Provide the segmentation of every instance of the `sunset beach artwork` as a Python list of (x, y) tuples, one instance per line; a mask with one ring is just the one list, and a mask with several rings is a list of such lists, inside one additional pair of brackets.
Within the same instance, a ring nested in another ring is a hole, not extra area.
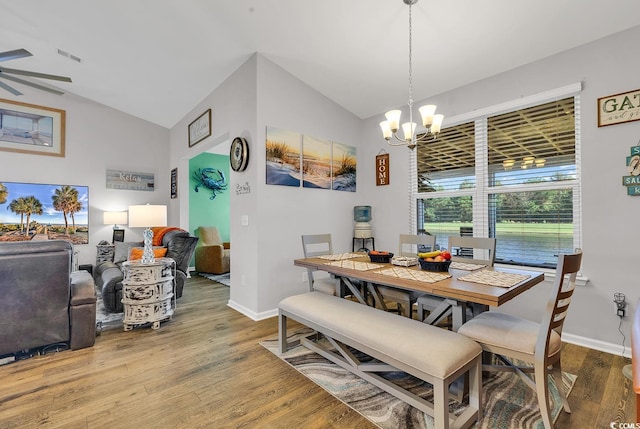
[(319, 139), (311, 136), (303, 135), (303, 152), (302, 159), (303, 187), (312, 188), (331, 189), (331, 161), (332, 145), (331, 141)]
[(356, 191), (356, 172), (357, 168), (356, 155), (356, 147), (334, 142), (332, 146), (332, 189), (334, 190), (354, 192)]
[(300, 165), (301, 157), (300, 153), (301, 139), (300, 133), (267, 126), (266, 137), (266, 184), (289, 186), (299, 187), (301, 178)]

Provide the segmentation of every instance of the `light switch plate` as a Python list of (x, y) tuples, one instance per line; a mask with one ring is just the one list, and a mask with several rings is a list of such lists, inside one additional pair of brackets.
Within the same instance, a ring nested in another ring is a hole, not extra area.
[(242, 215), (241, 218), (241, 226), (248, 226), (249, 224), (249, 220), (248, 215)]

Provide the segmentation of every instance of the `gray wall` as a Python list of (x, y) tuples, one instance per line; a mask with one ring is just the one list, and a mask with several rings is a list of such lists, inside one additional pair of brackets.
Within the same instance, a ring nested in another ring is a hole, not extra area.
[[(637, 145), (640, 138), (640, 121), (597, 128), (597, 98), (637, 89), (640, 60), (634, 53), (640, 36), (640, 26), (621, 33), (437, 96), (427, 100), (438, 105), (438, 110), (448, 116), (461, 115), (475, 110), (561, 87), (576, 82), (582, 82), (581, 105), (582, 207), (583, 257), (582, 272), (590, 281), (577, 289), (565, 326), (566, 339), (621, 354), (623, 338), (618, 331), (619, 318), (614, 314), (613, 292), (624, 292), (631, 304), (627, 309), (629, 315), (635, 308), (640, 284), (635, 277), (637, 258), (635, 246), (640, 234), (633, 221), (640, 208), (640, 198), (629, 197), (621, 183), (626, 171), (625, 161), (631, 146)], [(370, 196), (373, 207), (376, 242), (381, 248), (396, 249), (397, 234), (409, 230), (408, 217), (408, 148), (388, 148), (380, 134), (377, 123), (383, 118), (382, 114), (364, 121), (363, 141), (374, 142), (363, 146), (366, 162), (359, 182), (365, 194)], [(504, 306), (504, 310), (524, 315), (538, 321), (544, 308), (549, 287), (548, 283), (535, 288)], [(391, 185), (383, 188), (375, 186), (373, 159), (382, 147), (391, 153)], [(627, 316), (621, 328), (629, 345), (630, 320)]]
[[(66, 110), (66, 157), (59, 157), (14, 153), (0, 151), (0, 182), (5, 181), (54, 184), (85, 185), (89, 187), (89, 244), (75, 246), (79, 252), (79, 264), (94, 264), (96, 257), (96, 244), (102, 240), (112, 241), (112, 226), (103, 225), (103, 212), (127, 210), (130, 204), (165, 204), (168, 199), (170, 183), (167, 152), (169, 148), (169, 131), (164, 128), (69, 93), (59, 96), (26, 87), (20, 87), (25, 96), (15, 97), (9, 95), (10, 100)], [(107, 168), (155, 174), (155, 191), (131, 191), (106, 189), (106, 172)], [(125, 241), (142, 241), (142, 228), (129, 229), (125, 225)], [(178, 221), (169, 217), (169, 222)]]

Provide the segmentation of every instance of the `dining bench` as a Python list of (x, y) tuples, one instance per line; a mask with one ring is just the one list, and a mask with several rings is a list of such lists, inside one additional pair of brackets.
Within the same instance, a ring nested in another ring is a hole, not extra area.
[[(436, 428), (467, 428), (482, 416), (481, 395), (481, 363), (482, 349), (475, 341), (456, 333), (392, 314), (346, 299), (317, 292), (310, 292), (285, 298), (279, 304), (279, 350), (282, 355), (292, 346), (299, 343), (392, 395), (433, 417)], [(380, 373), (402, 371), (433, 385), (433, 401), (429, 402), (386, 379)], [(468, 406), (459, 416), (449, 413), (449, 387), (455, 380), (468, 374)], [(287, 327), (288, 317), (314, 330), (311, 334), (294, 341), (288, 338)], [(366, 361), (358, 360), (352, 348), (361, 352), (376, 360)]]

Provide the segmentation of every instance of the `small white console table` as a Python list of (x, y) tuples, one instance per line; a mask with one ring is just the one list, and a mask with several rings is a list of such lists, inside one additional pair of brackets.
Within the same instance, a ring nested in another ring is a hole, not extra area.
[(123, 262), (123, 296), (122, 300), (124, 313), (123, 325), (125, 331), (131, 330), (133, 326), (152, 322), (152, 329), (159, 329), (161, 321), (170, 319), (174, 312), (176, 305), (174, 289), (175, 283), (175, 261), (170, 258), (157, 258), (153, 263), (143, 263), (139, 260)]

